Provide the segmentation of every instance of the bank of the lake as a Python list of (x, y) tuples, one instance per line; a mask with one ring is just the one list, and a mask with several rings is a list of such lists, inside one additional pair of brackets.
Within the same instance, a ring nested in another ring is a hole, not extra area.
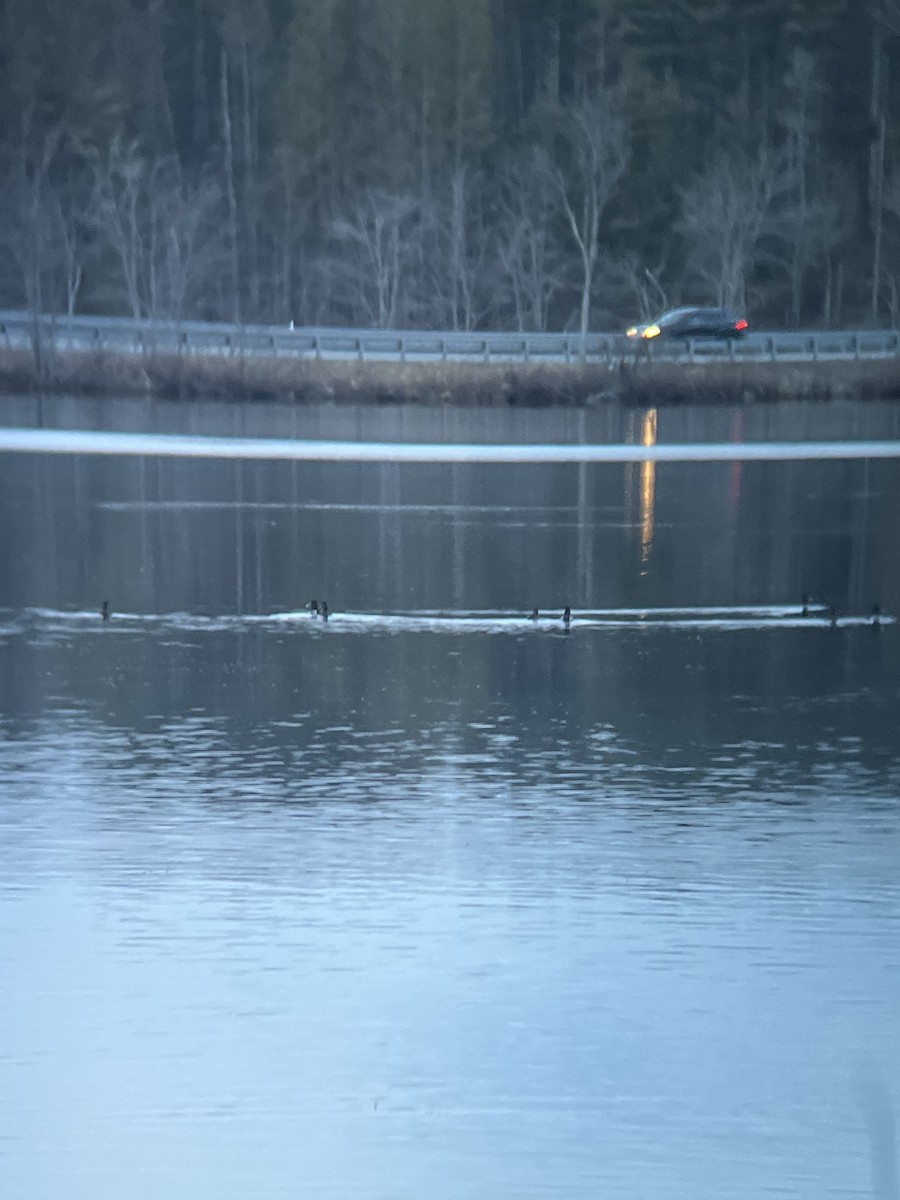
[(666, 362), (630, 356), (613, 362), (561, 363), (398, 362), (315, 360), (287, 357), (172, 355), (123, 355), (110, 352), (45, 354), (39, 370), (30, 352), (0, 349), (0, 391), (6, 394), (128, 395), (186, 399), (285, 400), (310, 404), (331, 403), (417, 404), (492, 407), (591, 406), (613, 400), (627, 405), (732, 404), (795, 400), (900, 399), (900, 360), (891, 358), (850, 361), (788, 362)]

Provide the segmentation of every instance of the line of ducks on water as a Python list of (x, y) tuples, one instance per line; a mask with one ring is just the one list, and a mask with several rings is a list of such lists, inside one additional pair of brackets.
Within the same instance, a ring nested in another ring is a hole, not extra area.
[[(880, 604), (874, 603), (870, 612), (869, 625), (880, 628), (882, 612)], [(813, 602), (808, 593), (803, 593), (801, 600), (801, 615), (805, 617), (809, 616)], [(838, 612), (834, 604), (828, 604), (827, 611), (831, 628), (838, 627)]]
[[(312, 617), (318, 617), (327, 622), (330, 614), (327, 602), (311, 599), (307, 606)], [(881, 606), (876, 602), (872, 607), (870, 618), (870, 625), (879, 627), (881, 623)], [(801, 600), (801, 616), (806, 617), (810, 615), (812, 602), (808, 593), (803, 593)], [(568, 630), (571, 623), (571, 607), (566, 604), (561, 617), (564, 628)], [(834, 605), (829, 605), (827, 609), (831, 626), (836, 628), (838, 624), (838, 617), (837, 610)], [(101, 608), (101, 619), (106, 622), (110, 616), (109, 600), (103, 600)], [(533, 607), (529, 615), (531, 621), (537, 621), (540, 617), (539, 608)]]
[[(327, 621), (329, 614), (327, 602), (314, 599), (309, 601), (308, 608), (312, 617), (318, 616)], [(561, 618), (564, 626), (567, 630), (571, 623), (571, 611), (570, 606), (566, 605)], [(530, 619), (537, 621), (540, 615), (539, 611), (536, 607), (531, 610)]]
[[(327, 622), (329, 615), (327, 602), (314, 599), (309, 601), (308, 608), (313, 617), (318, 616)], [(813, 602), (808, 593), (803, 593), (801, 600), (801, 615), (805, 617), (809, 616)], [(876, 602), (872, 607), (870, 618), (870, 624), (874, 626), (881, 626), (881, 606)], [(561, 618), (564, 627), (568, 630), (571, 624), (571, 606), (565, 605)], [(831, 626), (835, 628), (838, 624), (838, 614), (835, 605), (829, 605), (827, 609)], [(541, 615), (538, 607), (533, 607), (529, 615), (531, 621), (537, 621)]]

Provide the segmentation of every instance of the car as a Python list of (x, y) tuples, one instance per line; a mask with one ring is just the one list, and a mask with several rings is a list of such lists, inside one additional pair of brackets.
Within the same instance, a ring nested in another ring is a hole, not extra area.
[(633, 326), (626, 331), (627, 338), (650, 340), (658, 337), (669, 338), (737, 338), (743, 336), (749, 326), (747, 320), (728, 308), (691, 306), (669, 310), (651, 322)]

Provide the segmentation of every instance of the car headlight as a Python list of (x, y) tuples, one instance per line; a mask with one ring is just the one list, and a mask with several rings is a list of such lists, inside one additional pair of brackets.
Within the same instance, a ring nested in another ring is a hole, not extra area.
[(626, 337), (636, 337), (638, 333), (637, 327), (631, 327), (626, 330)]
[(646, 339), (651, 339), (660, 335), (660, 327), (656, 324), (651, 324), (644, 329), (641, 336)]

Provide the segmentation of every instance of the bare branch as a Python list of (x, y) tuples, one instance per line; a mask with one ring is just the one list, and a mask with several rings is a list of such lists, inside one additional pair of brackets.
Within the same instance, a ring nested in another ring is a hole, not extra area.
[(556, 157), (544, 155), (544, 167), (580, 257), (582, 273), (580, 327), (583, 336), (588, 331), (592, 288), (600, 247), (601, 224), (607, 207), (626, 170), (629, 158), (628, 134), (618, 97), (612, 90), (604, 89), (594, 99), (565, 110)]

